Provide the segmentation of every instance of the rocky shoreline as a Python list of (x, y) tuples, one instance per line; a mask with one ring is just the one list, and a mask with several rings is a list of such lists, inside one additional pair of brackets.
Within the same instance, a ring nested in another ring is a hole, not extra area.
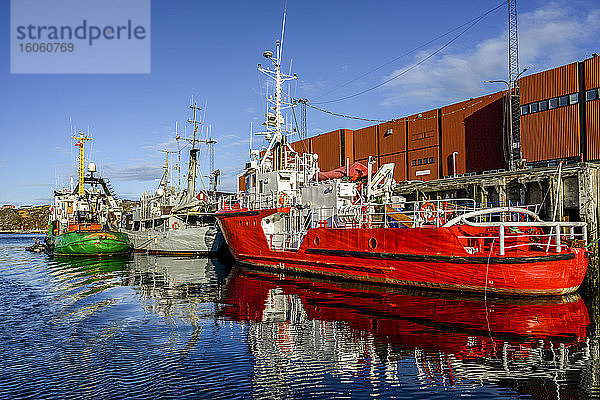
[(0, 233), (45, 233), (50, 212), (50, 205), (43, 205), (41, 206), (29, 206), (17, 208), (7, 208), (5, 207), (0, 209)]

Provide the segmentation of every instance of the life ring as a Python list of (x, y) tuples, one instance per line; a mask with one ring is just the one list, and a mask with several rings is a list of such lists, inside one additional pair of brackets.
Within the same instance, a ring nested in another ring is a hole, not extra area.
[(435, 220), (437, 215), (437, 210), (435, 204), (432, 202), (425, 202), (421, 208), (420, 213), (421, 218), (427, 222), (431, 222)]
[(284, 192), (280, 192), (278, 199), (278, 202), (280, 206), (283, 206), (289, 203), (289, 198), (288, 194)]
[(173, 230), (177, 230), (179, 227), (180, 226), (178, 222), (176, 220), (174, 223), (173, 221), (172, 228)]

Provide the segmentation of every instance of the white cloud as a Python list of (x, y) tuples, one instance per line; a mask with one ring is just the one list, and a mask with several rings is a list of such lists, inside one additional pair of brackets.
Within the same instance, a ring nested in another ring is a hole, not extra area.
[(106, 173), (102, 174), (113, 180), (118, 181), (133, 181), (142, 182), (153, 181), (160, 178), (164, 172), (160, 166), (150, 165), (143, 165), (131, 166), (117, 167), (110, 165), (104, 165), (103, 168)]
[[(435, 57), (402, 76), (385, 85), (387, 92), (383, 105), (423, 107), (430, 105), (441, 105), (469, 98), (503, 88), (499, 85), (491, 85), (483, 82), (492, 79), (507, 79), (507, 39), (505, 31), (501, 35), (483, 40), (472, 48), (465, 50), (449, 50), (440, 57)], [(590, 54), (598, 51), (596, 39), (600, 33), (600, 7), (585, 9), (579, 5), (564, 1), (550, 3), (534, 11), (519, 14), (519, 60), (521, 68), (530, 67), (529, 74), (583, 59)], [(433, 48), (419, 54), (405, 66), (387, 75), (382, 79), (388, 79), (398, 74), (431, 53)]]

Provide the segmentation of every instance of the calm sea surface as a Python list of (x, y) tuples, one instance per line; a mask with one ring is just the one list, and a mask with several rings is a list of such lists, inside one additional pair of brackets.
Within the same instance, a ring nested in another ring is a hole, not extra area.
[(120, 260), (60, 260), (24, 251), (33, 236), (0, 235), (0, 398), (112, 399), (119, 398), (299, 398), (515, 398), (560, 399), (591, 398), (600, 396), (600, 356), (597, 291), (560, 298), (542, 299), (484, 298), (477, 296), (405, 290), (295, 278), (240, 269), (226, 261), (140, 255)]

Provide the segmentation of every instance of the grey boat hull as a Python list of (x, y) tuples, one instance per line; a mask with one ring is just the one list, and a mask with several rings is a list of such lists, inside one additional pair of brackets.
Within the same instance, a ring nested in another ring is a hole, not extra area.
[(182, 229), (165, 231), (161, 230), (150, 229), (145, 231), (138, 231), (126, 230), (135, 251), (141, 251), (156, 254), (197, 255), (206, 255), (218, 253), (225, 243), (222, 233), (216, 225), (208, 225), (204, 226), (189, 226)]

